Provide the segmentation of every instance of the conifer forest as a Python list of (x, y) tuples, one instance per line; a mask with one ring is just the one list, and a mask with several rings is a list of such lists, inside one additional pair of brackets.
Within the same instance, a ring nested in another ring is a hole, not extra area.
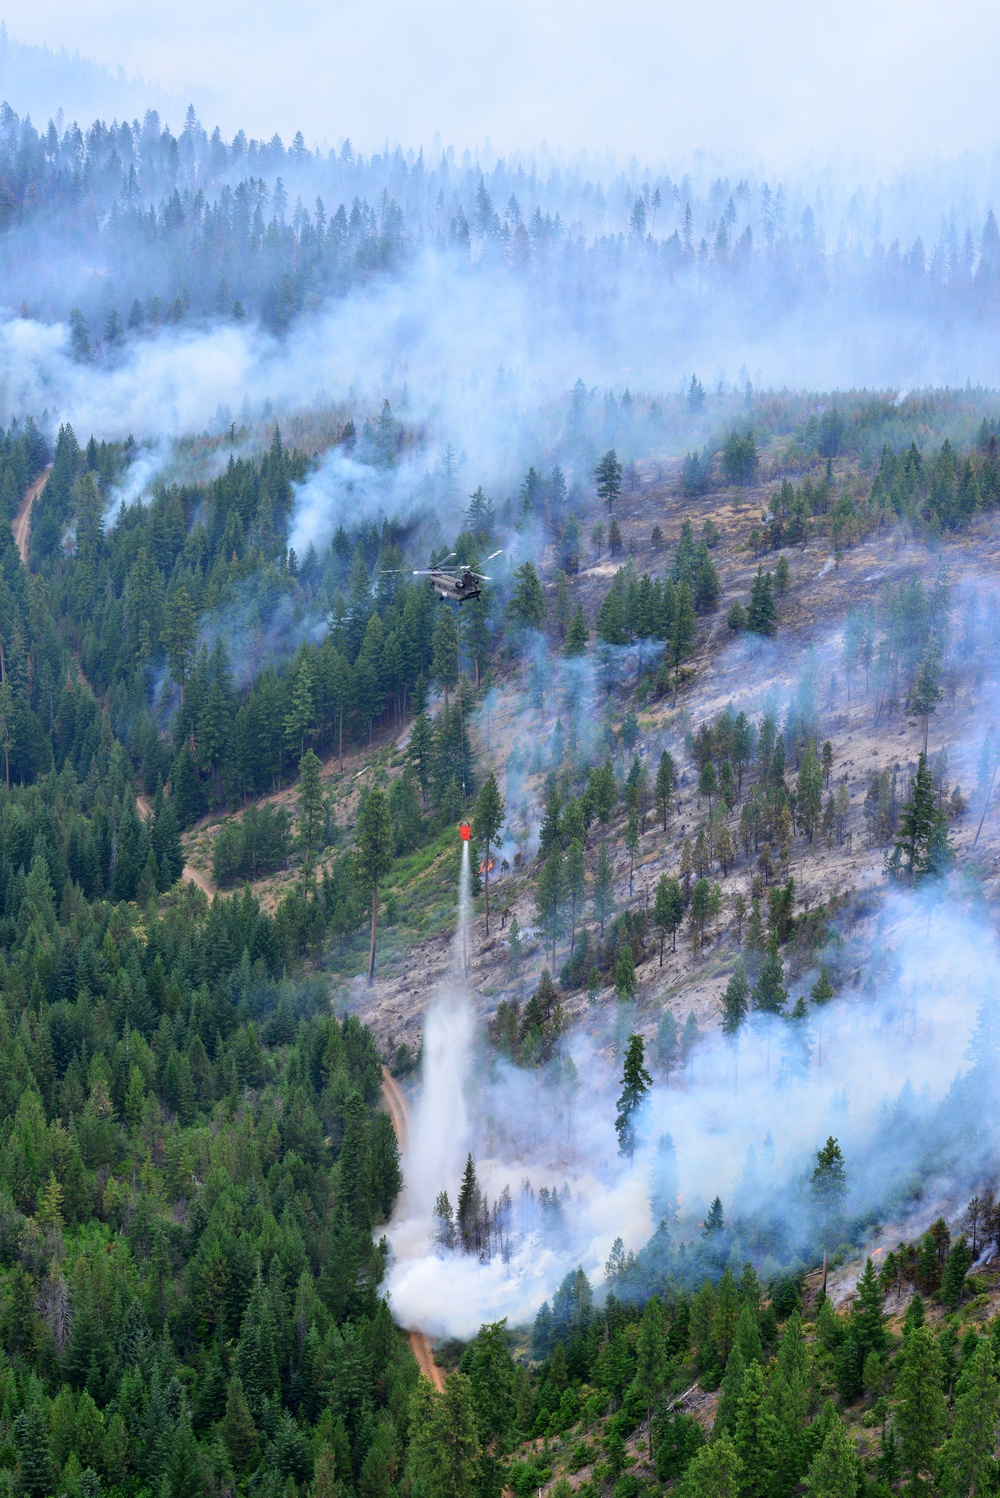
[[(78, 52), (21, 41), (0, 32), (0, 452), (0, 1498), (986, 1498), (1000, 1491), (1000, 370), (1000, 175), (985, 154), (822, 169), (806, 154), (704, 151), (697, 137), (639, 148), (497, 144), (456, 141), (352, 122), (330, 94), (324, 134), (246, 86), (245, 116), (190, 103)], [(372, 98), (408, 91), (387, 65)], [(76, 118), (79, 90), (109, 101)]]

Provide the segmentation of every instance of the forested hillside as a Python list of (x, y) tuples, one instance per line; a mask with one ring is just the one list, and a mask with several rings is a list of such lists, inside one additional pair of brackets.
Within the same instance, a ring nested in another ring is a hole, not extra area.
[[(310, 148), (299, 132), (289, 144), (207, 131), (191, 108), (176, 135), (153, 110), (134, 120), (33, 124), (4, 104), (0, 116), (0, 242), (9, 301), (35, 318), (71, 320), (75, 357), (119, 360), (127, 342), (191, 320), (252, 318), (281, 334), (299, 317), (379, 276), (392, 275), (428, 252), (517, 280), (528, 277), (570, 303), (582, 280), (593, 294), (630, 284), (688, 291), (703, 283), (748, 313), (763, 302), (777, 318), (800, 295), (821, 306), (855, 308), (860, 297), (876, 312), (918, 312), (934, 323), (953, 315), (979, 317), (995, 305), (1000, 274), (1000, 236), (992, 208), (971, 217), (968, 198), (938, 203), (939, 214), (915, 215), (906, 180), (884, 184), (880, 193), (839, 202), (826, 184), (789, 180), (625, 170), (609, 161), (578, 159), (568, 167), (549, 160), (440, 151), (436, 158), (398, 148), (364, 157), (346, 139), (325, 151)], [(114, 267), (113, 283), (101, 288), (90, 266)]]
[[(0, 1086), (0, 1486), (36, 1495), (271, 1493), (370, 1498), (535, 1491), (774, 1498), (993, 1484), (996, 1461), (973, 1431), (997, 1426), (996, 1275), (981, 1253), (996, 1241), (995, 1148), (982, 1116), (996, 1078), (993, 1010), (979, 1016), (970, 1063), (914, 1127), (912, 1092), (888, 1099), (876, 1134), (853, 1156), (824, 1128), (791, 1178), (763, 1127), (757, 1163), (724, 1200), (710, 1170), (684, 1200), (677, 1166), (688, 1140), (645, 1137), (651, 1091), (696, 1099), (699, 1058), (723, 1043), (735, 1097), (766, 1035), (767, 1105), (786, 1122), (823, 1066), (824, 1025), (851, 1004), (878, 1006), (899, 975), (880, 924), (889, 901), (934, 889), (976, 921), (991, 907), (998, 838), (990, 806), (1000, 747), (986, 707), (1000, 668), (995, 608), (998, 408), (986, 393), (824, 397), (706, 391), (695, 376), (680, 395), (563, 391), (542, 441), (510, 485), (449, 456), (407, 505), (308, 519), (303, 497), (335, 461), (357, 481), (405, 471), (427, 434), (387, 400), (213, 429), (130, 489), (148, 451), (142, 435), (104, 441), (39, 412), (0, 435), (0, 494), (6, 523), (22, 513), (25, 562), (7, 523), (0, 533)], [(476, 1086), (514, 1075), (561, 1120), (587, 1092), (572, 1057), (579, 1035), (622, 1083), (613, 1125), (623, 1172), (653, 1148), (646, 1240), (624, 1221), (605, 1263), (579, 1268), (572, 1193), (551, 1175), (539, 1186), (490, 1200), (471, 1152), (462, 1181), (441, 1179), (432, 1260), (490, 1271), (540, 1247), (570, 1269), (529, 1326), (490, 1320), (475, 1338), (440, 1341), (444, 1391), (431, 1390), (393, 1319), (394, 1245), (380, 1236), (404, 1185), (393, 1125), (379, 1105), (383, 1063), (410, 1085), (435, 984), (453, 968), (459, 819), (471, 820), (473, 909), (461, 974), (477, 1008)], [(158, 169), (197, 179), (213, 149), (220, 179), (235, 166), (192, 125)], [(484, 570), (480, 595), (458, 608), (440, 602), (423, 574), (435, 563)], [(58, 138), (47, 144), (53, 213), (74, 177)], [(948, 1202), (925, 1201), (921, 1182), (954, 1178)]]

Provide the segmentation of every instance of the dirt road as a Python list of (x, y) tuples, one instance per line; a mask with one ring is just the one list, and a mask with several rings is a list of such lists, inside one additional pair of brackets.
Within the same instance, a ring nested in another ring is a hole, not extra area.
[(44, 487), (51, 472), (51, 467), (48, 467), (30, 484), (12, 522), (13, 535), (23, 564), (27, 566), (30, 531), (30, 519), (32, 506)]
[[(218, 891), (207, 875), (189, 864), (185, 864), (181, 876), (181, 881), (185, 884), (193, 881), (211, 900)], [(148, 820), (153, 814), (153, 807), (148, 797), (143, 793), (137, 793), (136, 798), (137, 811), (144, 821)]]
[[(409, 1111), (403, 1093), (387, 1068), (382, 1068), (383, 1083), (382, 1090), (387, 1109), (390, 1115), (401, 1152), (404, 1146), (409, 1125)], [(429, 1339), (423, 1332), (409, 1331), (409, 1341), (422, 1375), (439, 1391), (444, 1391), (444, 1378), (442, 1371), (434, 1362)]]

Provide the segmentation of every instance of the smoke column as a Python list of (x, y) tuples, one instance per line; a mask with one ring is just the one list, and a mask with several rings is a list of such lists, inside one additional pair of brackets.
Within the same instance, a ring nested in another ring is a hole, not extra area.
[[(618, 1158), (613, 1122), (621, 1068), (605, 1044), (610, 1012), (593, 1038), (576, 1028), (565, 1039), (574, 1069), (521, 1070), (495, 1058), (489, 1067), (474, 1065), (474, 1031), (470, 1007), (461, 984), (432, 1007), (425, 1032), (424, 1070), (412, 1144), (404, 1162), (408, 1193), (389, 1232), (395, 1255), (387, 1287), (397, 1320), (436, 1335), (473, 1336), (481, 1323), (507, 1315), (514, 1324), (527, 1322), (577, 1263), (598, 1284), (615, 1236), (637, 1251), (654, 1230), (649, 1195), (657, 1139), (668, 1131), (674, 1139), (680, 1200), (674, 1242), (697, 1238), (706, 1203), (719, 1192), (728, 1218), (773, 1222), (795, 1252), (810, 1252), (808, 1177), (818, 1148), (829, 1134), (838, 1136), (849, 1164), (850, 1214), (910, 1236), (941, 1211), (952, 1212), (986, 1180), (1000, 1144), (987, 1099), (994, 1084), (969, 1073), (970, 1041), (980, 1007), (1000, 988), (1000, 949), (975, 910), (938, 890), (924, 896), (892, 893), (854, 952), (848, 935), (844, 951), (853, 961), (874, 937), (882, 960), (877, 984), (845, 985), (842, 996), (810, 1012), (808, 1049), (800, 1052), (789, 1022), (761, 1016), (741, 1037), (737, 1094), (733, 1049), (716, 1030), (697, 1045), (692, 1066), (655, 1085), (641, 1121), (642, 1143), (631, 1163)], [(474, 1154), (479, 1184), (493, 1205), (506, 1184), (515, 1201), (511, 1255), (481, 1263), (475, 1255), (440, 1250), (433, 1242), (433, 1205), (442, 1188), (454, 1202), (467, 1150)], [(562, 1226), (550, 1230), (523, 1190), (528, 1182), (537, 1202), (542, 1187), (559, 1187)], [(754, 1250), (765, 1278), (781, 1267), (759, 1248)]]
[(458, 921), (452, 947), (452, 977), (448, 986), (430, 1007), (425, 1021), (420, 1094), (413, 1109), (412, 1122), (403, 1157), (404, 1193), (392, 1235), (397, 1257), (407, 1259), (426, 1256), (431, 1250), (433, 1210), (438, 1193), (461, 1173), (469, 1146), (470, 1130), (464, 1088), (470, 1065), (473, 1036), (473, 1019), (465, 985), (467, 970), (467, 945), (471, 914), (471, 870), (469, 842), (462, 840), (458, 898)]

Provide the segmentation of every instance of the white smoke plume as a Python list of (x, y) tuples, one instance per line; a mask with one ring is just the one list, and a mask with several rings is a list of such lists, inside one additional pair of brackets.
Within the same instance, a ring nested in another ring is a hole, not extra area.
[[(913, 1181), (927, 1200), (959, 1203), (978, 1186), (985, 1160), (1000, 1150), (1000, 1130), (990, 1123), (986, 1138), (955, 1156), (952, 1137), (970, 1127), (969, 1102), (954, 1080), (970, 1070), (969, 1043), (979, 1012), (1000, 983), (1000, 962), (994, 938), (958, 900), (935, 891), (922, 896), (893, 895), (858, 941), (880, 958), (880, 973), (823, 1008), (811, 1010), (804, 1062), (800, 1032), (781, 1019), (757, 1018), (743, 1033), (738, 1052), (716, 1032), (698, 1044), (685, 1074), (655, 1083), (643, 1118), (643, 1142), (632, 1163), (619, 1159), (613, 1124), (620, 1071), (600, 1042), (607, 1015), (571, 1034), (566, 1045), (576, 1070), (523, 1071), (477, 1059), (468, 1006), (453, 995), (431, 1010), (427, 1023), (424, 1070), (404, 1169), (408, 1186), (389, 1235), (395, 1256), (387, 1287), (397, 1320), (437, 1335), (471, 1336), (482, 1322), (506, 1316), (514, 1323), (527, 1321), (577, 1264), (598, 1284), (615, 1237), (637, 1252), (653, 1232), (648, 1190), (656, 1140), (669, 1132), (676, 1147), (680, 1191), (675, 1241), (699, 1237), (702, 1214), (715, 1194), (749, 1220), (776, 1220), (796, 1250), (809, 1243), (807, 1179), (818, 1149), (832, 1133), (844, 1148), (851, 1191), (849, 1214), (874, 1224), (915, 1209)], [(475, 1157), (480, 1184), (492, 1202), (508, 1184), (515, 1200), (511, 1255), (482, 1264), (463, 1252), (438, 1250), (432, 1242), (434, 1197), (444, 1187), (454, 1203), (466, 1150)], [(524, 1206), (521, 1181), (562, 1189), (562, 1231), (548, 1231)], [(655, 1014), (637, 1021), (648, 1032)], [(757, 1264), (773, 1274), (777, 1261)]]

